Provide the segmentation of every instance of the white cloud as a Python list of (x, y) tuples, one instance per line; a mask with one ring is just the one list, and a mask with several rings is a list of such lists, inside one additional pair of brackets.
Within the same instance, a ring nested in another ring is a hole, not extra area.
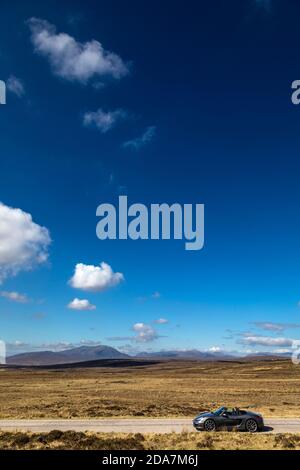
[(264, 329), (265, 330), (279, 332), (284, 330), (285, 328), (285, 326), (281, 324), (277, 323), (269, 322), (254, 322), (255, 326), (258, 328)]
[(134, 139), (124, 142), (122, 146), (125, 148), (131, 148), (137, 150), (138, 150), (142, 147), (150, 142), (151, 142), (155, 135), (156, 131), (156, 126), (149, 126), (142, 135)]
[(112, 111), (105, 111), (100, 108), (94, 112), (90, 111), (85, 113), (83, 117), (83, 122), (84, 126), (89, 127), (95, 127), (103, 133), (105, 133), (114, 127), (118, 121), (126, 118), (127, 114), (123, 109), (119, 109)]
[(81, 299), (75, 298), (68, 304), (68, 308), (70, 309), (83, 311), (81, 310), (89, 310), (87, 311), (95, 310), (96, 308), (96, 306), (90, 303), (89, 300), (85, 299)]
[(8, 90), (16, 95), (20, 98), (21, 97), (25, 94), (25, 90), (23, 82), (18, 78), (12, 75), (8, 78), (8, 79), (6, 83), (7, 87)]
[(155, 323), (160, 324), (167, 324), (169, 321), (167, 319), (163, 318), (158, 318), (160, 319), (155, 320)]
[(214, 353), (222, 352), (222, 348), (221, 348), (218, 346), (213, 346), (209, 348), (208, 351)]
[(147, 324), (143, 323), (137, 323), (133, 325), (133, 329), (136, 333), (136, 335), (133, 339), (134, 341), (141, 342), (150, 342), (158, 338), (158, 335), (155, 329), (151, 326)]
[(14, 301), (20, 303), (26, 303), (30, 300), (28, 298), (25, 294), (21, 294), (17, 292), (11, 291), (1, 291), (0, 293), (0, 297), (3, 297), (9, 300)]
[(73, 276), (69, 282), (72, 287), (80, 289), (86, 291), (99, 292), (111, 287), (117, 286), (120, 282), (124, 280), (124, 277), (122, 273), (114, 273), (111, 267), (107, 263), (103, 262), (99, 265), (101, 266), (87, 265), (80, 263), (76, 264), (75, 271)]
[(240, 341), (242, 344), (246, 344), (252, 346), (259, 346), (257, 345), (271, 347), (276, 346), (274, 347), (280, 348), (289, 347), (293, 345), (293, 340), (288, 338), (280, 337), (274, 338), (272, 337), (256, 336), (252, 335), (254, 336), (246, 336)]
[(19, 209), (9, 207), (0, 202), (0, 284), (5, 279), (18, 273), (25, 270), (29, 270), (45, 262), (48, 257), (48, 248), (51, 242), (50, 235), (47, 229), (33, 222), (31, 215)]
[(290, 349), (284, 348), (277, 348), (279, 349), (275, 349), (274, 352), (274, 353), (279, 354), (283, 354), (290, 353), (291, 351)]
[(292, 323), (284, 323), (266, 322), (254, 322), (254, 325), (258, 328), (263, 329), (268, 331), (281, 332), (287, 329), (289, 329), (300, 328), (300, 324)]
[(32, 18), (28, 20), (28, 24), (31, 31), (31, 39), (35, 49), (35, 52), (47, 58), (55, 74), (65, 79), (73, 81), (78, 81), (82, 83), (86, 83), (93, 78), (105, 77), (105, 76), (119, 79), (129, 73), (128, 67), (118, 55), (105, 50), (100, 42), (93, 40), (83, 43), (76, 41), (75, 38), (65, 33), (57, 33), (55, 27), (46, 21), (38, 18)]

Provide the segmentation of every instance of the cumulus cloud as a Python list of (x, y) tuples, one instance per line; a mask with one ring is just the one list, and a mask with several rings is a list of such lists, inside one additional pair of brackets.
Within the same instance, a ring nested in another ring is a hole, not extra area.
[(132, 329), (136, 332), (136, 335), (133, 339), (138, 342), (150, 342), (158, 338), (158, 334), (155, 329), (151, 326), (147, 324), (143, 323), (137, 323), (133, 325)]
[(273, 352), (276, 354), (286, 354), (291, 352), (290, 349), (284, 348), (277, 348), (279, 349), (275, 349)]
[(89, 310), (87, 311), (95, 310), (96, 308), (96, 306), (90, 303), (89, 300), (85, 299), (81, 299), (75, 298), (68, 304), (68, 308), (70, 309), (83, 311), (81, 310)]
[(45, 228), (33, 222), (31, 215), (18, 208), (12, 208), (7, 206), (0, 202), (0, 283), (9, 277), (14, 276), (21, 271), (29, 270), (45, 262), (48, 257), (48, 249), (51, 241), (49, 231)]
[(164, 318), (160, 318), (156, 320), (155, 319), (155, 323), (160, 324), (166, 324), (170, 321)]
[(108, 337), (107, 340), (114, 341), (129, 341), (135, 343), (146, 343), (151, 342), (159, 338), (160, 337), (157, 332), (151, 325), (141, 322), (140, 323), (136, 323), (132, 326), (132, 330), (136, 333), (134, 335), (130, 336), (118, 336)]
[(31, 40), (33, 44), (35, 52), (42, 56), (46, 57), (49, 61), (54, 74), (70, 81), (77, 81), (86, 84), (91, 78), (108, 77), (119, 79), (129, 73), (128, 67), (118, 55), (105, 50), (100, 42), (96, 40), (92, 40), (84, 43), (79, 42), (73, 37), (65, 33), (57, 33), (55, 26), (42, 19), (36, 18), (32, 18), (27, 21), (31, 32)]
[(96, 292), (100, 292), (108, 288), (113, 287), (117, 285), (125, 279), (122, 273), (114, 273), (111, 267), (107, 263), (103, 262), (99, 265), (101, 266), (87, 265), (80, 263), (76, 264), (74, 274), (70, 280), (69, 283), (72, 287), (86, 291)]
[(20, 98), (25, 94), (25, 90), (23, 82), (18, 78), (12, 75), (8, 78), (8, 79), (6, 83), (7, 89), (11, 92), (13, 93)]
[(217, 346), (213, 346), (209, 348), (208, 351), (209, 352), (216, 353), (221, 352), (223, 351), (221, 347)]
[(17, 292), (11, 291), (1, 291), (0, 293), (0, 297), (2, 297), (15, 302), (22, 303), (26, 303), (30, 300), (28, 298), (25, 294), (21, 294)]
[(121, 120), (127, 118), (127, 114), (123, 109), (119, 109), (112, 111), (105, 111), (100, 108), (96, 112), (91, 111), (85, 113), (83, 117), (83, 122), (84, 126), (89, 127), (95, 127), (103, 133), (105, 133), (111, 129)]
[(149, 126), (142, 135), (134, 139), (126, 141), (121, 145), (125, 148), (131, 148), (137, 150), (144, 146), (152, 141), (156, 133), (156, 126)]
[(293, 344), (294, 340), (287, 338), (282, 337), (278, 337), (272, 338), (274, 337), (257, 336), (254, 335), (250, 336), (245, 336), (240, 342), (240, 343), (252, 346), (261, 346), (272, 347), (274, 346), (278, 348), (291, 347)]

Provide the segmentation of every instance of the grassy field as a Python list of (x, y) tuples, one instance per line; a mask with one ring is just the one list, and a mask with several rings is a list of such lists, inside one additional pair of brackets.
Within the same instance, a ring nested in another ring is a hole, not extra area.
[(111, 417), (191, 417), (200, 411), (216, 407), (223, 404), (237, 406), (251, 405), (268, 417), (292, 416), (300, 418), (300, 368), (294, 365), (288, 360), (269, 361), (240, 363), (236, 362), (179, 362), (171, 361), (144, 367), (67, 369), (48, 370), (44, 369), (0, 369), (0, 418), (63, 418), (88, 417), (92, 418)]
[(264, 435), (260, 434), (252, 435), (241, 433), (228, 433), (224, 432), (212, 433), (185, 433), (177, 434), (173, 433), (169, 434), (124, 434), (78, 433), (71, 431), (63, 432), (55, 430), (48, 433), (22, 433), (0, 432), (0, 448), (3, 450), (19, 450), (23, 449), (28, 450), (33, 449), (40, 450), (44, 449), (65, 450), (256, 450), (268, 450), (272, 449), (277, 450), (300, 450), (300, 435), (290, 434)]

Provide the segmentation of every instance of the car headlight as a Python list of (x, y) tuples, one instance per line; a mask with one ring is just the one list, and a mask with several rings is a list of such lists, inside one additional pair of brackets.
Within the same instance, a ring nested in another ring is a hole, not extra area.
[(206, 419), (203, 417), (199, 418), (197, 418), (194, 420), (195, 424), (198, 424), (204, 421)]

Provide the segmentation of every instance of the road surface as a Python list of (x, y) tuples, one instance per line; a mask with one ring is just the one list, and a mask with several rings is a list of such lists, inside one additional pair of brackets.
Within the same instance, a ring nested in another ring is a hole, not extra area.
[[(48, 432), (55, 429), (64, 431), (68, 430), (79, 431), (110, 432), (139, 433), (165, 433), (187, 431), (193, 431), (191, 419), (181, 418), (167, 418), (125, 419), (113, 418), (111, 419), (45, 419), (41, 420), (13, 419), (5, 419), (0, 420), (0, 430), (5, 431), (10, 431), (21, 430), (35, 432)], [(265, 419), (265, 432), (282, 433), (300, 433), (300, 418), (275, 418), (275, 419)]]

